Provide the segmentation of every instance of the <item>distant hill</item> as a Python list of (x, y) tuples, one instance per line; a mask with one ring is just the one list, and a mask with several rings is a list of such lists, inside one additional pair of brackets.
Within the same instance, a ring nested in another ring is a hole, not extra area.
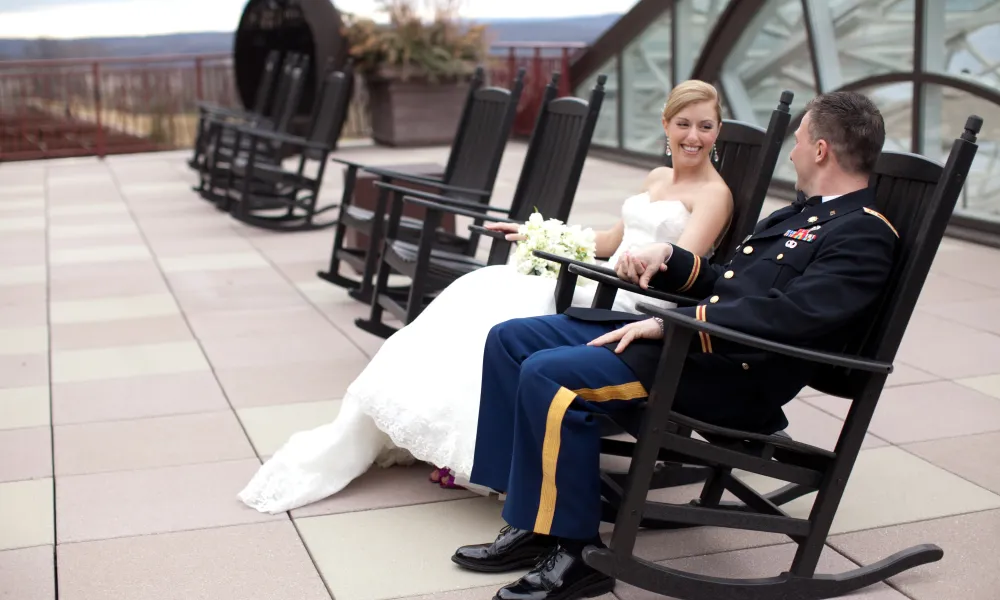
[[(43, 58), (130, 57), (155, 55), (230, 52), (233, 45), (233, 32), (205, 32), (137, 37), (92, 38), (59, 40), (47, 39), (0, 39), (0, 59), (10, 60)], [(620, 13), (593, 16), (544, 19), (502, 19), (477, 21), (489, 26), (491, 39), (495, 42), (579, 42), (592, 43), (620, 17)]]

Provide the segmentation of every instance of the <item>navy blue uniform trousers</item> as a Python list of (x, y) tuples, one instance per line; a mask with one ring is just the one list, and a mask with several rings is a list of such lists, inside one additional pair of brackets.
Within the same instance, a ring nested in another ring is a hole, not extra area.
[(485, 350), (477, 436), (471, 482), (507, 493), (502, 518), (516, 528), (564, 538), (587, 540), (597, 536), (600, 523), (600, 456), (601, 420), (594, 415), (632, 409), (647, 398), (647, 392), (628, 366), (608, 349), (585, 344), (625, 323), (580, 321), (561, 315), (509, 320), (494, 327), (488, 335)]

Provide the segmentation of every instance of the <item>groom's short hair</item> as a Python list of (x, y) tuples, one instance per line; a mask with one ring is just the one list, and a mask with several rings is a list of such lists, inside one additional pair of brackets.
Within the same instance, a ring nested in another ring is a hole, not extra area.
[(869, 98), (857, 92), (849, 91), (839, 91), (820, 95), (810, 101), (805, 109), (810, 115), (809, 135), (812, 141), (823, 139), (828, 143), (842, 168), (849, 172), (866, 175), (871, 173), (880, 154), (885, 140), (885, 128), (883, 118), (879, 110)]

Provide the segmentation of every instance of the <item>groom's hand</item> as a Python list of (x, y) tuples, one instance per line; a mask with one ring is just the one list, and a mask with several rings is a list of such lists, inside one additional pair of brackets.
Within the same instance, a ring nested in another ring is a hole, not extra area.
[(667, 269), (666, 262), (672, 254), (673, 246), (668, 243), (649, 244), (637, 250), (625, 252), (615, 266), (616, 272), (621, 279), (638, 285), (643, 289), (648, 289), (648, 285), (652, 276)]
[(602, 346), (619, 340), (619, 343), (615, 349), (616, 354), (620, 353), (633, 341), (639, 339), (648, 339), (655, 340), (663, 338), (663, 326), (661, 321), (655, 318), (650, 318), (645, 320), (632, 323), (603, 335), (588, 343), (588, 346)]

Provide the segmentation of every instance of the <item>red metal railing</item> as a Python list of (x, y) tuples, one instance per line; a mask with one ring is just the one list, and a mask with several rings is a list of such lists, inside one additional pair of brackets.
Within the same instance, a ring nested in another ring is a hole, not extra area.
[[(0, 62), (0, 161), (130, 153), (191, 147), (196, 134), (197, 101), (207, 101), (227, 106), (240, 106), (234, 84), (231, 53), (207, 55), (178, 55), (136, 58), (12, 61)], [(518, 67), (526, 67), (525, 86), (515, 124), (515, 134), (531, 133), (540, 97), (554, 70), (567, 74), (571, 53), (585, 46), (579, 44), (514, 43), (494, 45), (488, 64), (490, 85), (507, 85)], [(367, 135), (363, 125), (347, 122), (344, 135)], [(560, 78), (560, 95), (569, 95), (572, 89), (567, 76)]]

